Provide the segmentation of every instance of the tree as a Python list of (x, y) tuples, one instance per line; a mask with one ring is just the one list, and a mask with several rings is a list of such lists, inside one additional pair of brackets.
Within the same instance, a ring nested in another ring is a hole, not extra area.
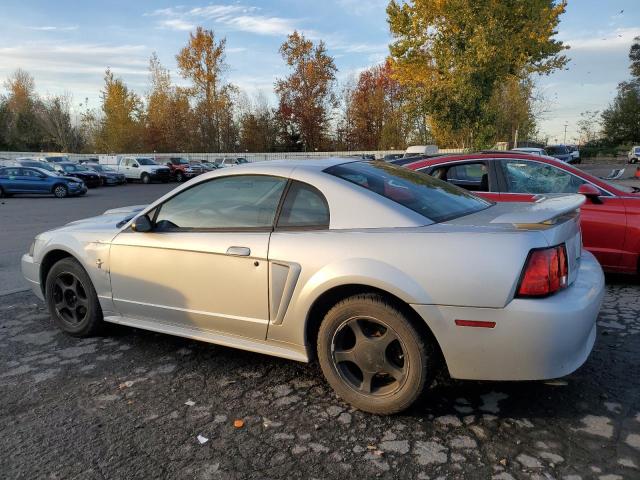
[(495, 89), (488, 108), (489, 116), (493, 118), (493, 123), (486, 122), (489, 129), (486, 135), (494, 137), (495, 141), (507, 141), (515, 147), (518, 140), (528, 140), (536, 135), (536, 121), (533, 111), (533, 92), (534, 86), (530, 77), (520, 79), (514, 76), (509, 76)]
[(596, 110), (597, 111), (585, 111), (580, 114), (580, 120), (577, 121), (577, 128), (579, 136), (579, 140), (580, 144), (592, 143), (600, 138), (600, 112)]
[(246, 97), (244, 111), (240, 113), (240, 134), (239, 142), (241, 151), (254, 152), (268, 152), (273, 150), (277, 141), (277, 129), (274, 124), (275, 122), (273, 110), (269, 104), (267, 99), (263, 94), (259, 94), (252, 102)]
[(328, 55), (325, 44), (321, 41), (316, 45), (295, 30), (281, 46), (279, 51), (286, 63), (293, 70), (288, 77), (275, 81), (275, 91), (279, 101), (278, 112), (286, 144), (298, 137), (305, 150), (309, 149), (322, 148), (325, 142), (331, 116), (330, 111), (338, 105), (333, 89), (337, 69), (332, 58)]
[(194, 84), (188, 92), (197, 99), (197, 103), (195, 110), (200, 138), (200, 146), (206, 150), (220, 151), (224, 147), (229, 147), (231, 133), (229, 120), (233, 117), (233, 105), (232, 98), (234, 91), (234, 87), (223, 83), (222, 77), (227, 68), (225, 61), (226, 38), (216, 42), (214, 32), (198, 27), (195, 33), (190, 34), (188, 45), (182, 49), (176, 58), (181, 75)]
[(44, 134), (43, 143), (57, 150), (67, 152), (78, 151), (82, 145), (82, 139), (80, 131), (72, 124), (70, 111), (71, 95), (61, 95), (55, 96), (43, 101), (39, 109), (39, 120)]
[(8, 148), (19, 151), (39, 151), (42, 146), (42, 133), (37, 116), (37, 109), (40, 101), (35, 93), (35, 83), (33, 77), (23, 70), (18, 69), (5, 81), (4, 85), (8, 92), (5, 109), (3, 114), (6, 127), (5, 140)]
[(103, 115), (99, 140), (99, 147), (105, 152), (130, 152), (139, 151), (141, 144), (141, 118), (143, 110), (142, 103), (139, 97), (127, 87), (121, 79), (115, 77), (108, 68), (105, 73), (105, 85), (101, 94)]
[(617, 94), (612, 103), (602, 114), (603, 134), (607, 140), (614, 144), (640, 141), (640, 37), (636, 37), (634, 43), (630, 49), (629, 56), (632, 79), (620, 83), (617, 88)]
[(409, 90), (409, 96), (416, 104), (415, 109), (428, 115), (430, 127), (437, 139), (455, 140), (459, 146), (491, 146), (497, 133), (491, 126), (494, 117), (490, 103), (507, 78), (514, 77), (522, 80), (532, 73), (547, 74), (565, 65), (568, 59), (561, 53), (566, 47), (559, 41), (553, 39), (560, 16), (565, 11), (566, 1), (542, 0), (521, 1), (517, 0), (412, 0), (400, 3), (392, 0), (387, 9), (391, 32), (395, 40), (390, 46), (395, 75), (399, 82)]
[(640, 81), (631, 80), (633, 81), (623, 82), (618, 85), (617, 94), (615, 98), (608, 108), (603, 111), (602, 116), (602, 128), (603, 134), (608, 140), (614, 144), (620, 144), (640, 141)]
[(640, 81), (640, 36), (634, 37), (634, 42), (631, 47), (629, 52), (630, 66), (631, 74), (635, 79)]

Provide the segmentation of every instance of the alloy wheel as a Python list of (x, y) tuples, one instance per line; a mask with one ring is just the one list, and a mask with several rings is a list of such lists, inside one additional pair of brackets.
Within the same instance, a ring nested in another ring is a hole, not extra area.
[(383, 322), (372, 317), (357, 316), (347, 319), (336, 331), (332, 339), (331, 348), (332, 352), (331, 356), (335, 369), (343, 381), (353, 389), (362, 394), (377, 396), (385, 396), (397, 392), (403, 385), (406, 379), (408, 370), (408, 360), (405, 356), (403, 344), (397, 333), (389, 326)]
[(63, 272), (56, 277), (53, 287), (53, 299), (56, 312), (61, 320), (71, 326), (77, 326), (85, 320), (89, 313), (89, 300), (85, 288), (77, 277), (73, 274), (69, 272)]

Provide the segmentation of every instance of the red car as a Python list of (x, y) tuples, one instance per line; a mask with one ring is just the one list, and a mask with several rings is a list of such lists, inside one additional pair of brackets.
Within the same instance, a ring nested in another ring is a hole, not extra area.
[(541, 194), (581, 193), (588, 198), (581, 209), (581, 222), (584, 247), (596, 256), (606, 271), (634, 274), (638, 272), (640, 253), (640, 196), (639, 189), (618, 185), (614, 185), (558, 160), (548, 157), (510, 152), (484, 152), (472, 154), (446, 155), (425, 159), (406, 165), (410, 169), (423, 172), (469, 190), (482, 197), (499, 202), (533, 202)]

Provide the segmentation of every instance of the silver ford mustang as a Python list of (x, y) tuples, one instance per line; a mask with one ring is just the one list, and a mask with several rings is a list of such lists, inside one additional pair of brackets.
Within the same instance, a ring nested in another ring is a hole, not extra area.
[(515, 380), (547, 379), (571, 373), (587, 359), (596, 338), (595, 321), (602, 301), (604, 285), (602, 271), (592, 255), (582, 249), (579, 220), (580, 195), (546, 198), (532, 204), (493, 204), (437, 179), (382, 162), (336, 159), (249, 164), (207, 173), (184, 184), (148, 206), (117, 209), (38, 235), (22, 262), (23, 273), (37, 295), (46, 301), (54, 322), (68, 334), (81, 337), (96, 334), (106, 321), (302, 361), (318, 359), (326, 379), (341, 397), (362, 410), (384, 415), (408, 408), (424, 391), (442, 364), (452, 377), (462, 379)]

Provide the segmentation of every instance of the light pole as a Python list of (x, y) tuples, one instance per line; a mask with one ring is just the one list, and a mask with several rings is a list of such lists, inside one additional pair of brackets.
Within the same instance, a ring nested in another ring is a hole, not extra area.
[(565, 121), (564, 128), (564, 139), (563, 144), (566, 144), (566, 139), (568, 123), (569, 122)]

